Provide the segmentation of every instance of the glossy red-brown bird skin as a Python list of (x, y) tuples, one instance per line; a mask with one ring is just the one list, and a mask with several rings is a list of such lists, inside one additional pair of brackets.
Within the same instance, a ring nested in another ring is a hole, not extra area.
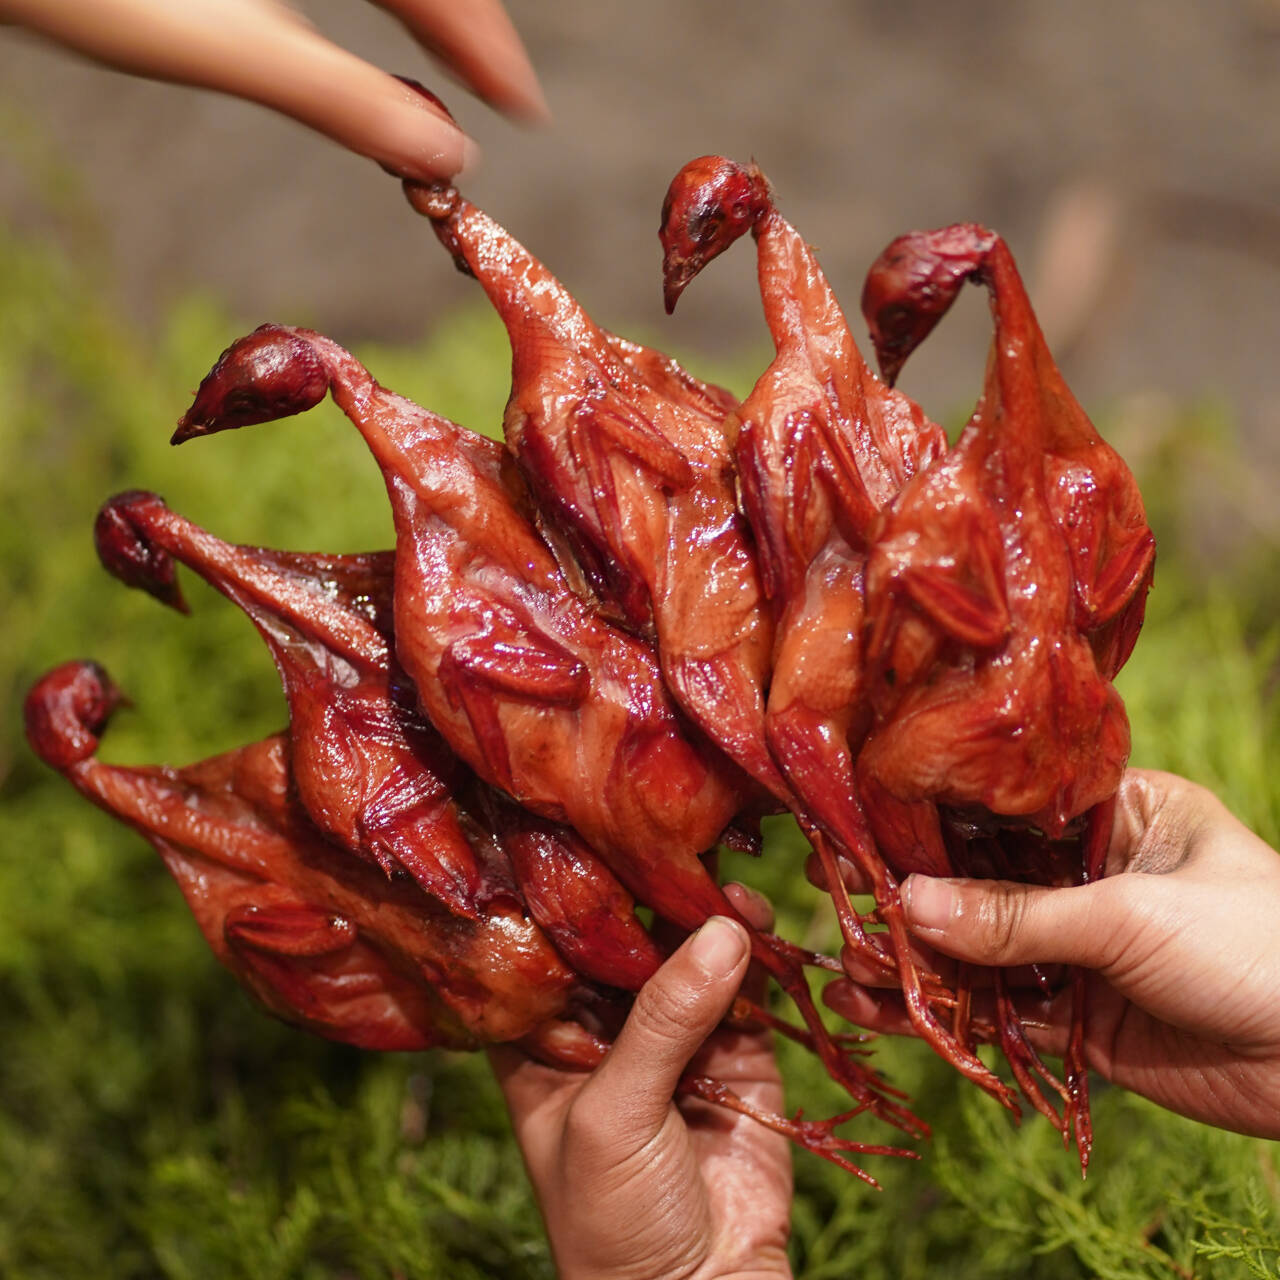
[[(996, 835), (970, 840), (963, 832), (974, 821), (1008, 820), (1042, 834), (1015, 843), (1017, 878), (1050, 882), (1061, 873), (1049, 843), (1079, 828), (1077, 882), (1101, 875), (1116, 791), (1130, 748), (1128, 721), (1111, 679), (1133, 649), (1152, 579), (1155, 549), (1135, 481), (1121, 459), (1103, 442), (1063, 381), (1042, 336), (1011, 255), (1002, 238), (980, 226), (962, 224), (899, 238), (872, 264), (862, 303), (885, 374), (891, 378), (969, 280), (988, 287), (995, 329), (982, 398), (953, 452), (909, 484), (878, 530), (866, 577), (868, 682), (877, 721), (858, 760), (859, 782), (882, 852), (897, 872), (966, 873)], [(1083, 1043), (1085, 981), (1075, 975), (1072, 1036), (1061, 1087), (1021, 1045), (1010, 1006), (997, 1018), (1010, 1062), (1035, 1105), (1075, 1135), (1084, 1169), (1092, 1142)], [(1033, 1070), (1059, 1089), (1067, 1104), (1060, 1120), (1028, 1083)]]
[(133, 491), (113, 498), (100, 511), (95, 531), (100, 558), (113, 575), (181, 607), (173, 565), (176, 557), (243, 608), (264, 637), (282, 676), (290, 706), (290, 768), (300, 798), (313, 822), (345, 847), (377, 862), (388, 875), (405, 870), (452, 911), (475, 919), (496, 896), (519, 897), (576, 973), (633, 992), (658, 968), (663, 956), (635, 914), (633, 899), (574, 831), (531, 815), (493, 793), (456, 758), (430, 724), (413, 708), (414, 691), (392, 659), (392, 553), (326, 557), (226, 544), (173, 512), (156, 495)]
[(282, 380), (303, 390), (288, 411), (299, 412), (320, 400), (331, 382), (334, 398), (365, 437), (386, 479), (397, 530), (395, 621), (398, 655), (415, 683), (422, 708), (456, 752), (481, 776), (536, 813), (573, 826), (595, 847), (647, 858), (655, 848), (690, 850), (690, 857), (712, 845), (739, 805), (738, 773), (685, 725), (669, 701), (651, 647), (609, 625), (572, 592), (523, 507), (523, 496), (500, 444), (468, 432), (380, 387), (355, 359), (331, 341), (307, 331), (265, 327), (234, 345), (205, 380), (178, 434), (182, 438), (238, 425), (260, 369), (270, 369), (262, 400), (274, 413)]
[(664, 960), (664, 954), (635, 914), (635, 900), (590, 847), (571, 829), (528, 814), (491, 788), (478, 783), (469, 808), (509, 860), (524, 901), (531, 915), (574, 969), (591, 980), (635, 993)]
[(986, 229), (966, 224), (896, 240), (872, 267), (863, 300), (878, 352), (894, 372), (970, 278), (990, 289), (996, 332), (983, 395), (956, 448), (908, 485), (878, 531), (867, 569), (868, 684), (877, 720), (858, 763), (881, 844), (898, 871), (943, 871), (949, 864), (938, 827), (936, 804), (1018, 818), (1052, 837), (1115, 792), (1130, 748), (1127, 717), (1110, 679), (1133, 648), (1154, 566), (1154, 543), (1132, 474), (1098, 435), (1062, 380), (1047, 349), (1006, 244)]
[(362, 433), (384, 473), (397, 527), (395, 627), (398, 654), (417, 687), (419, 704), (450, 745), (484, 779), (538, 814), (575, 827), (638, 901), (687, 931), (718, 913), (739, 919), (752, 935), (754, 954), (796, 1002), (827, 1069), (858, 1099), (915, 1133), (925, 1130), (860, 1062), (837, 1047), (814, 1005), (803, 970), (806, 952), (750, 928), (699, 859), (742, 803), (742, 775), (678, 715), (668, 697), (651, 647), (605, 622), (571, 589), (523, 509), (523, 493), (500, 445), (457, 427), (384, 389), (341, 347), (310, 331), (264, 326), (228, 349), (208, 375), (174, 437), (178, 441), (311, 408), (328, 390)]
[(519, 907), (494, 901), (483, 920), (468, 920), (445, 910), (407, 878), (389, 881), (380, 871), (333, 847), (314, 829), (290, 794), (287, 741), (280, 735), (184, 768), (112, 766), (95, 759), (96, 743), (117, 696), (102, 670), (89, 663), (68, 663), (35, 685), (26, 702), (28, 737), (37, 754), (62, 772), (82, 794), (147, 837), (165, 860), (217, 957), (277, 1015), (331, 1038), (373, 1049), (411, 1049), (518, 1040), (566, 1009), (581, 984)]
[(462, 267), (479, 281), (507, 327), (512, 349), (512, 390), (503, 419), (506, 440), (543, 515), (557, 527), (598, 596), (615, 607), (626, 626), (655, 638), (665, 684), (684, 712), (737, 763), (780, 801), (788, 796), (763, 740), (763, 701), (774, 637), (748, 533), (735, 502), (731, 441), (725, 436), (725, 419), (735, 402), (728, 393), (703, 385), (662, 354), (623, 341), (597, 325), (549, 270), (495, 222), (450, 187), (405, 184), (411, 203), (430, 218), (438, 236)]
[[(636, 993), (655, 972), (667, 954), (637, 917), (635, 899), (593, 850), (573, 830), (528, 814), (495, 789), (477, 780), (464, 794), (462, 808), (471, 825), (473, 845), (491, 841), (509, 863), (530, 914), (577, 973), (601, 984)], [(726, 1020), (735, 1025), (764, 1025), (818, 1053), (813, 1035), (781, 1019), (750, 999), (737, 997)], [(669, 946), (680, 940), (685, 931), (666, 927), (664, 942)]]
[[(776, 208), (768, 182), (757, 167), (706, 155), (685, 165), (672, 181), (663, 208), (664, 283), (669, 309), (701, 268), (749, 230), (756, 241), (760, 290), (776, 356), (737, 411), (736, 455), (742, 504), (755, 534), (765, 587), (777, 616), (777, 632), (765, 723), (768, 746), (799, 801), (798, 813), (823, 864), (848, 947), (866, 959), (896, 969), (913, 1025), (938, 1053), (1006, 1104), (1013, 1103), (1008, 1088), (938, 1019), (925, 993), (947, 996), (934, 979), (927, 985), (913, 962), (896, 879), (876, 850), (855, 784), (854, 758), (872, 718), (862, 677), (863, 578), (869, 535), (876, 516), (891, 503), (908, 479), (946, 452), (945, 434), (912, 401), (884, 386), (862, 360), (843, 312), (812, 250)], [(868, 940), (843, 888), (835, 854), (843, 853), (861, 870), (874, 892), (879, 916), (888, 927), (891, 956)]]
[[(141, 832), (161, 854), (216, 956), (265, 1007), (284, 1020), (332, 1039), (374, 1050), (464, 1049), (510, 1040), (541, 1060), (570, 1069), (590, 1070), (602, 1060), (630, 1002), (584, 985), (557, 965), (534, 927), (504, 908), (482, 925), (445, 913), (406, 879), (389, 883), (372, 868), (344, 857), (321, 839), (290, 798), (286, 742), (281, 734), (182, 769), (110, 767), (94, 758), (100, 736), (121, 697), (100, 666), (72, 661), (47, 674), (28, 694), (25, 710), (28, 737), (35, 751), (91, 801)], [(849, 1158), (851, 1154), (913, 1155), (896, 1148), (839, 1138), (834, 1132), (850, 1114), (813, 1122), (757, 1108), (715, 1079), (687, 1074), (677, 1091), (752, 1118), (875, 1186), (875, 1181)]]
[(157, 495), (135, 491), (113, 497), (100, 510), (94, 530), (99, 557), (110, 573), (170, 603), (181, 605), (172, 564), (180, 561), (240, 606), (266, 641), (284, 685), (290, 712), (291, 771), (302, 803), (317, 826), (349, 850), (378, 864), (388, 876), (405, 871), (448, 908), (475, 920), (495, 893), (514, 894), (511, 876), (500, 860), (480, 861), (462, 829), (453, 798), (466, 770), (413, 704), (411, 687), (393, 662), (389, 632), (393, 559), (388, 552), (353, 557), (309, 555), (227, 544), (169, 509)]

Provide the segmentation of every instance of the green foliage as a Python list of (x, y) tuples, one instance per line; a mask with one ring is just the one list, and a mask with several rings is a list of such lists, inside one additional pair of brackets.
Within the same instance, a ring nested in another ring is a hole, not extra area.
[[(170, 450), (169, 427), (219, 350), (245, 329), (197, 299), (184, 302), (151, 339), (128, 326), (61, 248), (0, 232), (0, 550), (6, 626), (0, 634), (0, 687), (6, 702), (0, 758), (4, 826), (0, 857), (0, 1005), (5, 1011), (0, 1089), (0, 1274), (24, 1277), (549, 1277), (546, 1247), (493, 1082), (480, 1056), (363, 1054), (306, 1037), (263, 1016), (213, 962), (173, 887), (145, 844), (84, 804), (28, 755), (18, 729), (20, 693), (43, 669), (74, 655), (100, 659), (136, 701), (108, 736), (107, 755), (118, 760), (192, 760), (278, 728), (285, 711), (267, 655), (237, 611), (188, 579), (189, 620), (111, 582), (96, 565), (89, 534), (97, 504), (120, 487), (154, 487), (189, 516), (234, 540), (350, 551), (391, 541), (382, 483), (355, 432), (331, 409)], [(1033, 1118), (1020, 1129), (917, 1044), (880, 1044), (876, 1055), (936, 1129), (919, 1162), (875, 1160), (878, 1193), (809, 1156), (798, 1156), (793, 1258), (800, 1277), (1275, 1276), (1280, 1255), (1277, 1148), (1181, 1121), (1116, 1090), (1097, 1090), (1095, 1159), (1086, 1183), (1048, 1126)], [(1210, 784), (1271, 842), (1280, 838), (1280, 785), (1266, 767), (1280, 740), (1273, 676), (1277, 651), (1255, 602), (1210, 585), (1171, 535), (1143, 640), (1124, 680), (1138, 763), (1175, 769)], [(480, 312), (461, 315), (424, 347), (362, 352), (383, 382), (479, 429), (497, 426), (508, 383), (508, 354), (497, 324)], [(830, 946), (835, 926), (798, 872), (801, 851), (794, 829), (777, 823), (762, 861), (734, 860), (732, 869), (773, 896), (788, 935)], [(840, 1108), (838, 1092), (800, 1050), (782, 1046), (792, 1099), (815, 1115)]]

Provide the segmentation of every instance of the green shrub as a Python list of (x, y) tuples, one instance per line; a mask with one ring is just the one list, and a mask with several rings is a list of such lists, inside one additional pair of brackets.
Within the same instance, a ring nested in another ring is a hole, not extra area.
[[(546, 1277), (551, 1273), (539, 1222), (484, 1059), (444, 1054), (378, 1057), (323, 1043), (266, 1018), (213, 962), (163, 869), (143, 842), (85, 804), (27, 753), (18, 728), (20, 694), (43, 669), (72, 656), (97, 657), (136, 701), (107, 739), (108, 759), (188, 761), (271, 731), (285, 718), (267, 653), (238, 612), (188, 578), (193, 617), (184, 620), (109, 580), (96, 565), (89, 534), (97, 504), (121, 487), (154, 487), (185, 514), (234, 540), (345, 551), (390, 543), (390, 524), (380, 480), (357, 435), (330, 406), (295, 420), (169, 449), (166, 438), (192, 387), (241, 326), (196, 299), (180, 305), (151, 340), (123, 321), (61, 249), (0, 231), (0, 547), (6, 626), (0, 634), (0, 685), (8, 703), (0, 749), (4, 836), (0, 867), (0, 1204), (0, 1274), (27, 1277)], [(1033, 1118), (1020, 1129), (917, 1044), (885, 1043), (876, 1052), (937, 1133), (919, 1162), (877, 1161), (878, 1194), (810, 1156), (798, 1155), (793, 1249), (801, 1277), (1275, 1276), (1280, 1254), (1277, 1147), (1187, 1123), (1117, 1090), (1096, 1089), (1096, 1153), (1087, 1183), (1048, 1126)], [(1162, 565), (1147, 630), (1122, 686), (1133, 716), (1135, 762), (1175, 769), (1212, 785), (1269, 841), (1280, 839), (1280, 783), (1267, 767), (1279, 743), (1274, 650), (1255, 600), (1198, 582), (1174, 536)], [(463, 313), (425, 346), (362, 352), (380, 380), (471, 426), (494, 428), (509, 384), (505, 338), (487, 313)], [(779, 825), (764, 859), (738, 869), (775, 898), (787, 932), (831, 943), (835, 927), (801, 877), (794, 834)], [(835, 1089), (801, 1052), (782, 1046), (792, 1100), (815, 1114), (840, 1106)]]

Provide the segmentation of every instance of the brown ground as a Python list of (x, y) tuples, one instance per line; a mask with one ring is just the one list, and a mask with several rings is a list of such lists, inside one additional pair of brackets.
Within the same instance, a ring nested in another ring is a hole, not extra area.
[[(447, 97), (487, 152), (467, 190), (546, 259), (607, 325), (660, 335), (684, 350), (723, 353), (764, 341), (748, 254), (733, 254), (690, 290), (675, 321), (662, 317), (654, 229), (665, 184), (684, 159), (711, 150), (757, 159), (773, 180), (783, 208), (814, 244), (851, 310), (866, 266), (890, 237), (912, 227), (972, 218), (1004, 230), (1026, 269), (1069, 378), (1088, 405), (1157, 390), (1177, 399), (1208, 394), (1229, 399), (1260, 467), (1280, 461), (1280, 360), (1274, 350), (1280, 312), (1280, 3), (1254, 0), (1207, 5), (1190, 0), (1079, 0), (1060, 5), (912, 0), (793, 3), (583, 0), (509, 5), (542, 74), (557, 123), (538, 136), (519, 132), (455, 90)], [(475, 290), (455, 273), (390, 181), (371, 166), (252, 106), (100, 72), (14, 33), (0, 33), (0, 106), (17, 111), (78, 171), (102, 220), (129, 306), (147, 316), (167, 294), (199, 286), (248, 319), (306, 320), (344, 340), (413, 335)], [(904, 385), (940, 414), (967, 404), (979, 380), (987, 323), (978, 298), (909, 367)], [(325, 32), (381, 64), (439, 84), (392, 21), (355, 0), (314, 0), (306, 9)], [(0, 130), (0, 216), (40, 217)]]

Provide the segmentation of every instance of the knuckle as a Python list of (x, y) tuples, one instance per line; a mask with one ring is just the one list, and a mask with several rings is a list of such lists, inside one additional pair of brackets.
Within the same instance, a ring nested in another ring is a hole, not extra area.
[(699, 1022), (697, 993), (671, 984), (651, 981), (642, 988), (635, 1001), (630, 1020), (646, 1039), (681, 1042), (687, 1041)]
[(986, 890), (978, 912), (977, 944), (983, 960), (991, 964), (1006, 964), (1017, 952), (1027, 918), (1030, 897), (1025, 887), (1007, 882), (993, 882)]
[(1118, 798), (1117, 835), (1112, 850), (1120, 855), (1109, 862), (1108, 871), (1112, 874), (1123, 870), (1155, 874), (1163, 874), (1175, 870), (1186, 861), (1193, 849), (1195, 835), (1222, 805), (1209, 789), (1175, 775), (1151, 771), (1130, 770), (1122, 783)]
[(1089, 967), (1108, 975), (1132, 964), (1150, 947), (1157, 947), (1172, 934), (1167, 916), (1170, 903), (1166, 883), (1159, 879), (1139, 885), (1134, 878), (1121, 876), (1114, 879), (1103, 880), (1091, 888), (1095, 903), (1095, 913), (1100, 919), (1111, 923), (1112, 927), (1098, 930), (1092, 939), (1088, 960)]

